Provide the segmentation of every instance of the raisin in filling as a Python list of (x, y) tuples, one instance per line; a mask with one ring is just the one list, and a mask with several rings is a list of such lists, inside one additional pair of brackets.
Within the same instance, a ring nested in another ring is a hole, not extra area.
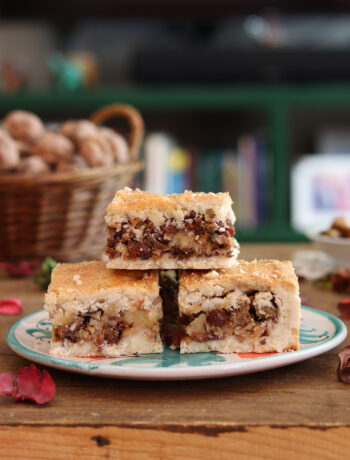
[(269, 323), (277, 321), (279, 310), (273, 293), (255, 291), (246, 294), (247, 300), (237, 308), (223, 309), (216, 309), (206, 312), (202, 311), (188, 315), (181, 315), (179, 319), (180, 329), (175, 337), (173, 337), (173, 344), (176, 345), (180, 338), (187, 336), (199, 342), (224, 338), (228, 336), (237, 335), (247, 338), (253, 338), (265, 336), (269, 335)]
[(60, 341), (67, 340), (73, 343), (84, 341), (93, 342), (97, 348), (105, 343), (110, 345), (114, 344), (118, 344), (125, 329), (130, 327), (130, 325), (126, 324), (120, 316), (110, 316), (104, 317), (104, 312), (100, 309), (83, 315), (82, 314), (78, 314), (74, 322), (65, 325), (59, 326), (54, 329), (54, 336), (56, 341)]
[(173, 219), (168, 219), (162, 226), (157, 227), (149, 220), (133, 219), (122, 224), (117, 228), (108, 227), (108, 238), (106, 252), (111, 258), (123, 255), (131, 259), (138, 258), (144, 260), (154, 257), (159, 257), (163, 254), (168, 253), (179, 259), (184, 259), (194, 256), (204, 256), (221, 255), (232, 257), (232, 241), (235, 234), (234, 226), (230, 220), (215, 222), (215, 212), (210, 210), (204, 215), (198, 215), (193, 211), (186, 216), (182, 225), (178, 227)]

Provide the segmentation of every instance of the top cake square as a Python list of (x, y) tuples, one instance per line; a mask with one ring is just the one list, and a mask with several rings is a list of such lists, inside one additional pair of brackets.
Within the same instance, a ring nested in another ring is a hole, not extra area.
[(106, 252), (109, 258), (107, 265), (109, 268), (148, 269), (190, 269), (229, 268), (235, 264), (239, 252), (238, 244), (234, 238), (235, 231), (234, 226), (235, 218), (232, 208), (232, 201), (228, 193), (195, 193), (187, 191), (181, 194), (161, 195), (126, 188), (117, 192), (113, 200), (108, 207), (106, 218), (108, 236)]

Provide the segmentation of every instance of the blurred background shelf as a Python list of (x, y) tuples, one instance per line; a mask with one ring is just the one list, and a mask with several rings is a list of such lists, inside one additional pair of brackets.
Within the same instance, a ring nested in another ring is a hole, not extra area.
[[(293, 150), (292, 128), (294, 112), (298, 111), (298, 118), (310, 109), (319, 111), (350, 109), (350, 85), (304, 85), (269, 87), (265, 85), (239, 86), (207, 86), (195, 85), (179, 86), (127, 87), (78, 91), (74, 92), (57, 91), (37, 92), (33, 91), (14, 94), (0, 94), (0, 104), (2, 113), (19, 108), (30, 110), (38, 113), (47, 119), (84, 116), (102, 105), (115, 102), (130, 103), (142, 111), (146, 120), (146, 125), (150, 131), (176, 129), (183, 119), (192, 125), (191, 135), (179, 134), (189, 143), (188, 137), (197, 145), (205, 135), (197, 125), (212, 123), (212, 130), (219, 130), (214, 120), (221, 117), (229, 121), (225, 131), (232, 124), (232, 132), (235, 132), (234, 125), (239, 126), (244, 117), (257, 118), (257, 126), (263, 125), (266, 134), (268, 158), (271, 164), (272, 175), (269, 188), (271, 202), (270, 209), (269, 224), (255, 229), (242, 228), (238, 230), (239, 241), (303, 241), (306, 237), (290, 228), (290, 168), (297, 155)], [(210, 139), (205, 139), (204, 144), (210, 143)], [(179, 131), (184, 131), (180, 126)]]
[[(350, 6), (344, 2), (285, 1), (270, 5), (262, 0), (202, 2), (200, 10), (196, 1), (146, 2), (138, 0), (115, 2), (108, 0), (99, 2), (76, 0), (49, 6), (41, 0), (36, 0), (18, 10), (9, 0), (4, 0), (0, 10), (0, 116), (13, 109), (24, 109), (38, 113), (46, 122), (57, 122), (69, 118), (84, 118), (99, 107), (116, 102), (131, 104), (140, 110), (145, 120), (146, 134), (143, 151), (145, 172), (135, 185), (159, 193), (170, 193), (189, 189), (208, 192), (229, 191), (234, 200), (240, 241), (302, 241), (314, 214), (320, 216), (321, 227), (327, 226), (331, 215), (350, 215), (350, 173), (341, 178), (342, 161), (336, 154), (350, 155), (350, 47)], [(330, 154), (339, 172), (316, 173), (301, 183), (293, 181), (295, 168), (310, 157), (314, 159), (317, 168), (324, 154)], [(111, 127), (128, 136), (127, 126), (110, 123)], [(295, 207), (296, 190), (303, 198)], [(306, 214), (309, 224), (302, 225)]]
[(6, 111), (19, 106), (27, 109), (40, 110), (56, 113), (61, 110), (79, 113), (81, 111), (90, 110), (107, 103), (117, 100), (124, 103), (130, 103), (144, 110), (180, 110), (185, 109), (192, 110), (245, 108), (273, 110), (280, 107), (287, 108), (312, 106), (323, 107), (350, 107), (350, 85), (337, 84), (321, 85), (310, 84), (306, 85), (268, 87), (267, 85), (251, 86), (243, 86), (239, 85), (229, 86), (222, 85), (218, 86), (189, 85), (173, 86), (129, 87), (89, 90), (82, 90), (74, 92), (60, 91), (52, 91), (38, 92), (34, 91), (15, 93), (0, 93), (1, 110)]

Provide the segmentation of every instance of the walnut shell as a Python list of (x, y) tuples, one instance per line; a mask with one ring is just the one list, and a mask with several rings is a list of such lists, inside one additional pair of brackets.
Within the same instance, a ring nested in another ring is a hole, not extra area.
[(350, 226), (347, 222), (347, 220), (343, 217), (337, 217), (334, 221), (331, 228), (336, 230), (341, 234), (339, 235), (346, 238), (350, 238)]
[(59, 162), (56, 166), (55, 171), (58, 172), (67, 172), (78, 171), (84, 169), (88, 167), (83, 157), (79, 155), (75, 156), (74, 156), (73, 160), (68, 162)]
[(14, 169), (18, 167), (20, 159), (19, 153), (16, 145), (14, 140), (4, 131), (0, 129), (0, 171), (4, 171)]
[(37, 156), (30, 156), (22, 159), (19, 167), (19, 171), (27, 175), (34, 175), (45, 174), (50, 172), (50, 168), (46, 161), (44, 161), (41, 157)]
[(114, 160), (118, 162), (127, 162), (129, 158), (128, 151), (128, 145), (124, 137), (117, 133), (113, 130), (109, 128), (99, 128), (99, 132), (108, 142), (111, 150), (113, 154)]
[(22, 141), (15, 141), (17, 148), (21, 157), (26, 157), (30, 155), (31, 146), (32, 145)]
[(45, 129), (43, 124), (39, 117), (32, 113), (20, 110), (16, 110), (9, 113), (5, 118), (3, 122), (3, 126), (12, 137), (16, 140), (22, 141), (26, 143), (32, 143), (37, 139), (43, 134)]
[(74, 145), (69, 139), (62, 135), (57, 133), (51, 132), (46, 132), (33, 146), (31, 150), (31, 154), (39, 156), (49, 163), (54, 164), (58, 163), (62, 161), (68, 161), (72, 158), (74, 151)]
[(111, 150), (108, 141), (104, 137), (99, 134), (92, 136), (82, 139), (79, 146), (79, 151), (80, 155), (84, 158), (89, 167), (98, 167), (109, 166), (113, 164), (113, 154)]
[(97, 128), (95, 124), (88, 120), (68, 120), (60, 125), (59, 130), (60, 133), (68, 138), (78, 147), (80, 141), (85, 138), (97, 134)]

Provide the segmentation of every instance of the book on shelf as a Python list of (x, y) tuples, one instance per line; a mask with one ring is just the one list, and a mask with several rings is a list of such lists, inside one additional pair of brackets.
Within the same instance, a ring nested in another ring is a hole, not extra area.
[(144, 148), (144, 156), (146, 165), (145, 170), (145, 182), (144, 186), (145, 190), (154, 193), (164, 194), (177, 193), (181, 193), (186, 189), (191, 187), (190, 173), (191, 169), (191, 153), (186, 149), (178, 146), (172, 137), (165, 133), (153, 133), (146, 137)]
[(147, 191), (164, 194), (171, 193), (180, 193), (187, 189), (206, 192), (213, 192), (228, 191), (234, 202), (234, 207), (240, 227), (253, 229), (266, 222), (269, 208), (268, 177), (269, 172), (265, 138), (262, 134), (244, 134), (238, 138), (236, 148), (218, 149), (209, 149), (189, 148), (178, 145), (174, 138), (165, 133), (153, 133), (146, 138), (144, 154), (146, 165), (145, 183), (144, 187)]

